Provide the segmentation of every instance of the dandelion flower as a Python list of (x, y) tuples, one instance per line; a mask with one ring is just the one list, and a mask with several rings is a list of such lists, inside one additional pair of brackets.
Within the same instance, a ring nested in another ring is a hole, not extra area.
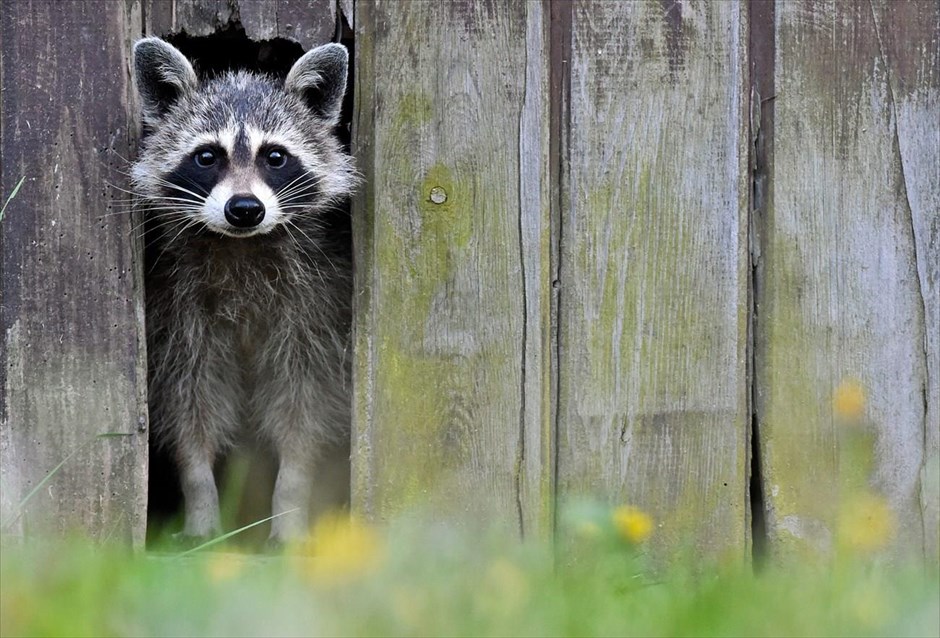
[(341, 515), (328, 515), (321, 518), (314, 527), (311, 533), (299, 546), (299, 553), (310, 560), (302, 560), (301, 571), (314, 582), (337, 582), (359, 578), (377, 569), (382, 562), (384, 553), (380, 539), (376, 531), (353, 517)]
[(644, 512), (636, 508), (624, 505), (616, 508), (612, 514), (612, 519), (615, 527), (618, 532), (623, 538), (632, 543), (637, 544), (646, 540), (651, 534), (653, 527), (653, 522), (650, 516)]
[(853, 496), (844, 503), (839, 515), (839, 537), (847, 548), (864, 553), (871, 553), (885, 548), (894, 538), (897, 526), (895, 516), (885, 498), (871, 493), (861, 493)]
[(856, 421), (862, 417), (864, 413), (866, 405), (866, 394), (864, 389), (860, 383), (854, 380), (843, 380), (834, 391), (833, 396), (833, 410), (836, 416), (840, 417), (848, 421)]
[(478, 604), (482, 612), (489, 616), (508, 617), (515, 611), (529, 601), (530, 587), (526, 575), (512, 562), (504, 558), (500, 558), (491, 563), (486, 570), (481, 588), (478, 595)]

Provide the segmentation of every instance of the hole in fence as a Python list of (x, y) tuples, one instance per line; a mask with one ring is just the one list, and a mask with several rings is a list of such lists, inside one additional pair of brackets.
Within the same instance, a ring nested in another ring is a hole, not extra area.
[[(207, 36), (190, 36), (185, 33), (163, 36), (190, 59), (202, 80), (232, 70), (248, 70), (284, 78), (293, 64), (305, 51), (298, 43), (279, 38), (260, 42), (249, 39), (243, 27), (236, 23)], [(276, 462), (272, 454), (262, 450), (249, 455), (240, 453), (232, 454), (215, 468), (222, 509), (223, 526), (227, 531), (270, 516)], [(152, 438), (150, 447), (147, 522), (147, 539), (148, 545), (181, 528), (183, 501), (177, 470), (169, 452), (160, 448)], [(311, 505), (311, 516), (335, 507), (349, 507), (349, 446), (340, 444), (336, 449), (327, 451), (315, 474), (314, 501)], [(345, 151), (349, 151), (354, 86), (353, 67), (351, 63), (340, 123), (336, 131)], [(348, 207), (336, 211), (323, 220), (329, 232), (352, 251), (352, 236)], [(267, 537), (269, 526), (265, 524), (244, 532), (239, 542), (250, 547), (258, 547)], [(352, 30), (343, 17), (339, 41), (349, 49), (350, 60), (354, 59), (354, 39)], [(152, 245), (145, 249), (145, 271), (149, 272), (158, 255)]]

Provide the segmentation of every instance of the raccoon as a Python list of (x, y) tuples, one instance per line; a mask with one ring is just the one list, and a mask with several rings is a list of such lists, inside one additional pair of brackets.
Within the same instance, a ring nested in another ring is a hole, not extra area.
[(178, 467), (184, 500), (184, 537), (207, 537), (220, 532), (219, 499), (213, 469), (215, 462), (238, 444), (268, 445), (279, 461), (272, 501), (274, 514), (287, 513), (272, 520), (271, 541), (279, 544), (304, 532), (317, 455), (325, 445), (348, 440), (350, 417), (348, 347), (350, 326), (351, 270), (348, 248), (332, 234), (324, 218), (350, 195), (355, 181), (352, 164), (334, 133), (346, 86), (348, 53), (340, 44), (325, 44), (302, 55), (283, 80), (243, 71), (231, 71), (200, 82), (190, 61), (175, 47), (155, 37), (138, 41), (132, 50), (136, 85), (141, 101), (144, 136), (137, 161), (132, 166), (132, 185), (142, 208), (153, 258), (145, 280), (151, 422), (157, 443), (168, 447)]

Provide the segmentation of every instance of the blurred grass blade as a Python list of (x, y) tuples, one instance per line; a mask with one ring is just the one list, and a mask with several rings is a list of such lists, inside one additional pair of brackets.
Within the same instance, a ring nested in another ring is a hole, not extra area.
[(8, 205), (17, 194), (20, 188), (25, 180), (25, 174), (19, 181), (16, 185), (13, 190), (7, 198), (5, 202), (0, 210), (0, 221), (3, 221), (5, 211)]
[(22, 500), (17, 506), (17, 510), (13, 518), (0, 524), (0, 528), (6, 528), (12, 525), (19, 519), (28, 503), (57, 473), (65, 464), (87, 445), (87, 443), (78, 447), (69, 454), (53, 468), (45, 476)]
[(224, 534), (181, 553), (175, 556), (181, 558), (222, 542), (242, 532), (274, 519), (298, 510), (300, 508), (293, 508), (254, 522), (245, 526)]
[(120, 433), (103, 433), (96, 436), (81, 444), (64, 458), (43, 477), (37, 484), (22, 500), (17, 506), (17, 510), (11, 520), (0, 522), (0, 529), (5, 529), (16, 522), (20, 517), (24, 511), (27, 504), (58, 472), (70, 460), (85, 448), (96, 440), (102, 438), (112, 438), (128, 435)]

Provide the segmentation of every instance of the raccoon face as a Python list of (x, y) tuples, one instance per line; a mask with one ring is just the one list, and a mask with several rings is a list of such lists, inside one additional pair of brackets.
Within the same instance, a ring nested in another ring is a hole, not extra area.
[(139, 159), (131, 170), (134, 187), (152, 218), (168, 225), (176, 221), (181, 228), (201, 226), (230, 237), (245, 237), (272, 232), (277, 227), (311, 217), (349, 194), (353, 181), (351, 165), (332, 132), (338, 120), (347, 78), (348, 53), (340, 44), (328, 44), (309, 51), (296, 62), (282, 84), (272, 78), (245, 72), (228, 73), (200, 84), (190, 62), (175, 47), (155, 37), (139, 41), (134, 48), (135, 79), (142, 103), (145, 137)]

